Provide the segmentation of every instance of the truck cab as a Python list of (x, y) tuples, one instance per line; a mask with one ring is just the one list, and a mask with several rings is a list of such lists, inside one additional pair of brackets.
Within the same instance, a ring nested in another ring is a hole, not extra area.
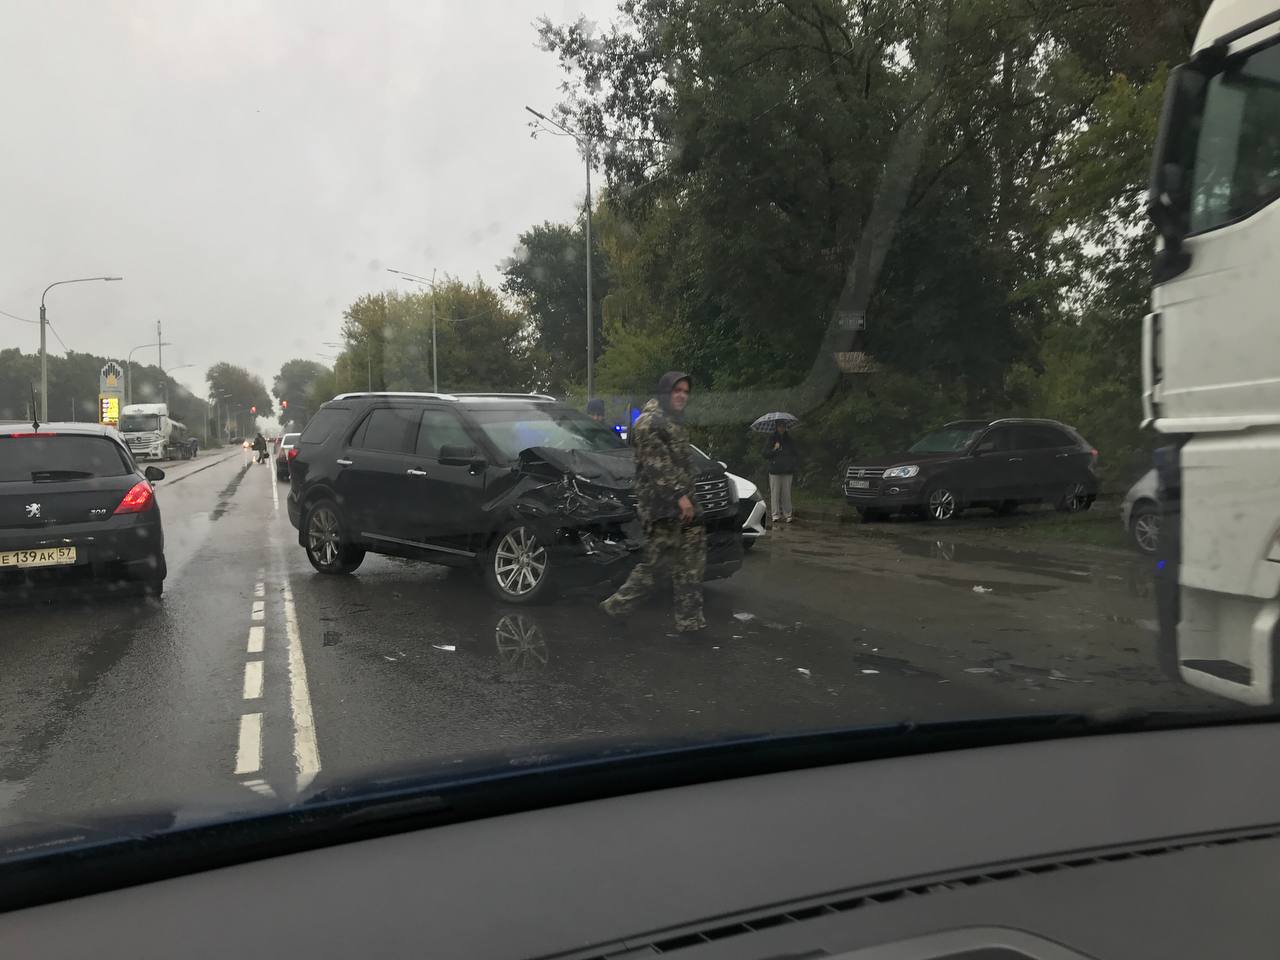
[(1280, 615), (1280, 369), (1280, 303), (1276, 298), (1275, 271), (1280, 262), (1280, 57), (1280, 9), (1275, 0), (1215, 0), (1203, 20), (1190, 60), (1171, 72), (1153, 163), (1148, 209), (1161, 237), (1154, 268), (1151, 308), (1143, 327), (1143, 399), (1145, 424), (1163, 436), (1157, 459), (1166, 534), (1156, 563), (1163, 653), (1169, 668), (1188, 683), (1246, 704), (1275, 702)]
[(186, 427), (181, 423), (170, 419), (168, 404), (160, 403), (127, 404), (122, 409), (118, 429), (136, 460), (188, 459), (193, 455), (193, 449)]

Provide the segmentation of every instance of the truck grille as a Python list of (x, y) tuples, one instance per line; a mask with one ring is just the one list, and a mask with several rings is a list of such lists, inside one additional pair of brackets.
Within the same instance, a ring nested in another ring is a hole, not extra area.
[(727, 508), (730, 501), (729, 486), (727, 477), (722, 476), (695, 481), (694, 501), (703, 513), (717, 513)]

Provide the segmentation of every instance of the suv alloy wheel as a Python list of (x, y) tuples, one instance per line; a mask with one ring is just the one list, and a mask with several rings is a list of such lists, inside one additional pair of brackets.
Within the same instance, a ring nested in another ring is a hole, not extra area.
[(306, 540), (305, 549), (308, 559), (317, 571), (327, 574), (345, 574), (354, 571), (364, 559), (365, 549), (348, 544), (345, 535), (345, 529), (337, 504), (331, 500), (322, 498), (313, 502), (306, 510), (304, 524)]
[(503, 527), (495, 537), (487, 555), (484, 576), (486, 586), (494, 596), (511, 603), (532, 603), (547, 594), (552, 577), (551, 557), (548, 550), (531, 527), (519, 522)]

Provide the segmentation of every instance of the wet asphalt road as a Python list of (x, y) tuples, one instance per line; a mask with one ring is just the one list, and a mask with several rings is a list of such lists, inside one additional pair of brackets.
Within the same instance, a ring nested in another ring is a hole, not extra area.
[(964, 541), (966, 527), (939, 533), (918, 523), (881, 529), (800, 523), (776, 531), (748, 554), (741, 573), (707, 587), (707, 636), (677, 637), (662, 603), (621, 624), (601, 616), (589, 594), (530, 609), (499, 606), (464, 572), (371, 556), (353, 577), (315, 575), (298, 546), (273, 469), (236, 450), (173, 466), (157, 490), (166, 528), (169, 579), (161, 602), (106, 596), (0, 605), (0, 825), (117, 808), (166, 808), (190, 817), (259, 807), (381, 768), (452, 755), (609, 738), (692, 737), (1029, 712), (1208, 704), (1198, 695), (1165, 679), (1155, 663), (1153, 598), (1144, 562), (1135, 556), (1092, 548), (994, 546)]

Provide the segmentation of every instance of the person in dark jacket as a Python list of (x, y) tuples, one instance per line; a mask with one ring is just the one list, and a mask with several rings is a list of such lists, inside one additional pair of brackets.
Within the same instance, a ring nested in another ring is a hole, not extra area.
[(706, 556), (705, 530), (698, 520), (693, 500), (694, 488), (691, 449), (684, 423), (684, 410), (689, 398), (691, 380), (687, 374), (673, 371), (661, 377), (656, 397), (647, 402), (635, 424), (631, 439), (636, 461), (635, 493), (644, 535), (643, 556), (626, 581), (599, 606), (610, 616), (622, 616), (655, 588), (655, 571), (669, 564), (675, 602), (676, 630), (691, 633), (707, 626), (702, 611), (702, 585)]
[(775, 522), (781, 520), (787, 524), (793, 521), (792, 488), (793, 476), (799, 465), (800, 457), (794, 439), (785, 422), (778, 421), (765, 443), (763, 455), (769, 466), (771, 505), (771, 519)]
[(255, 435), (252, 448), (256, 453), (255, 463), (263, 463), (267, 458), (267, 444), (264, 436), (260, 432)]

